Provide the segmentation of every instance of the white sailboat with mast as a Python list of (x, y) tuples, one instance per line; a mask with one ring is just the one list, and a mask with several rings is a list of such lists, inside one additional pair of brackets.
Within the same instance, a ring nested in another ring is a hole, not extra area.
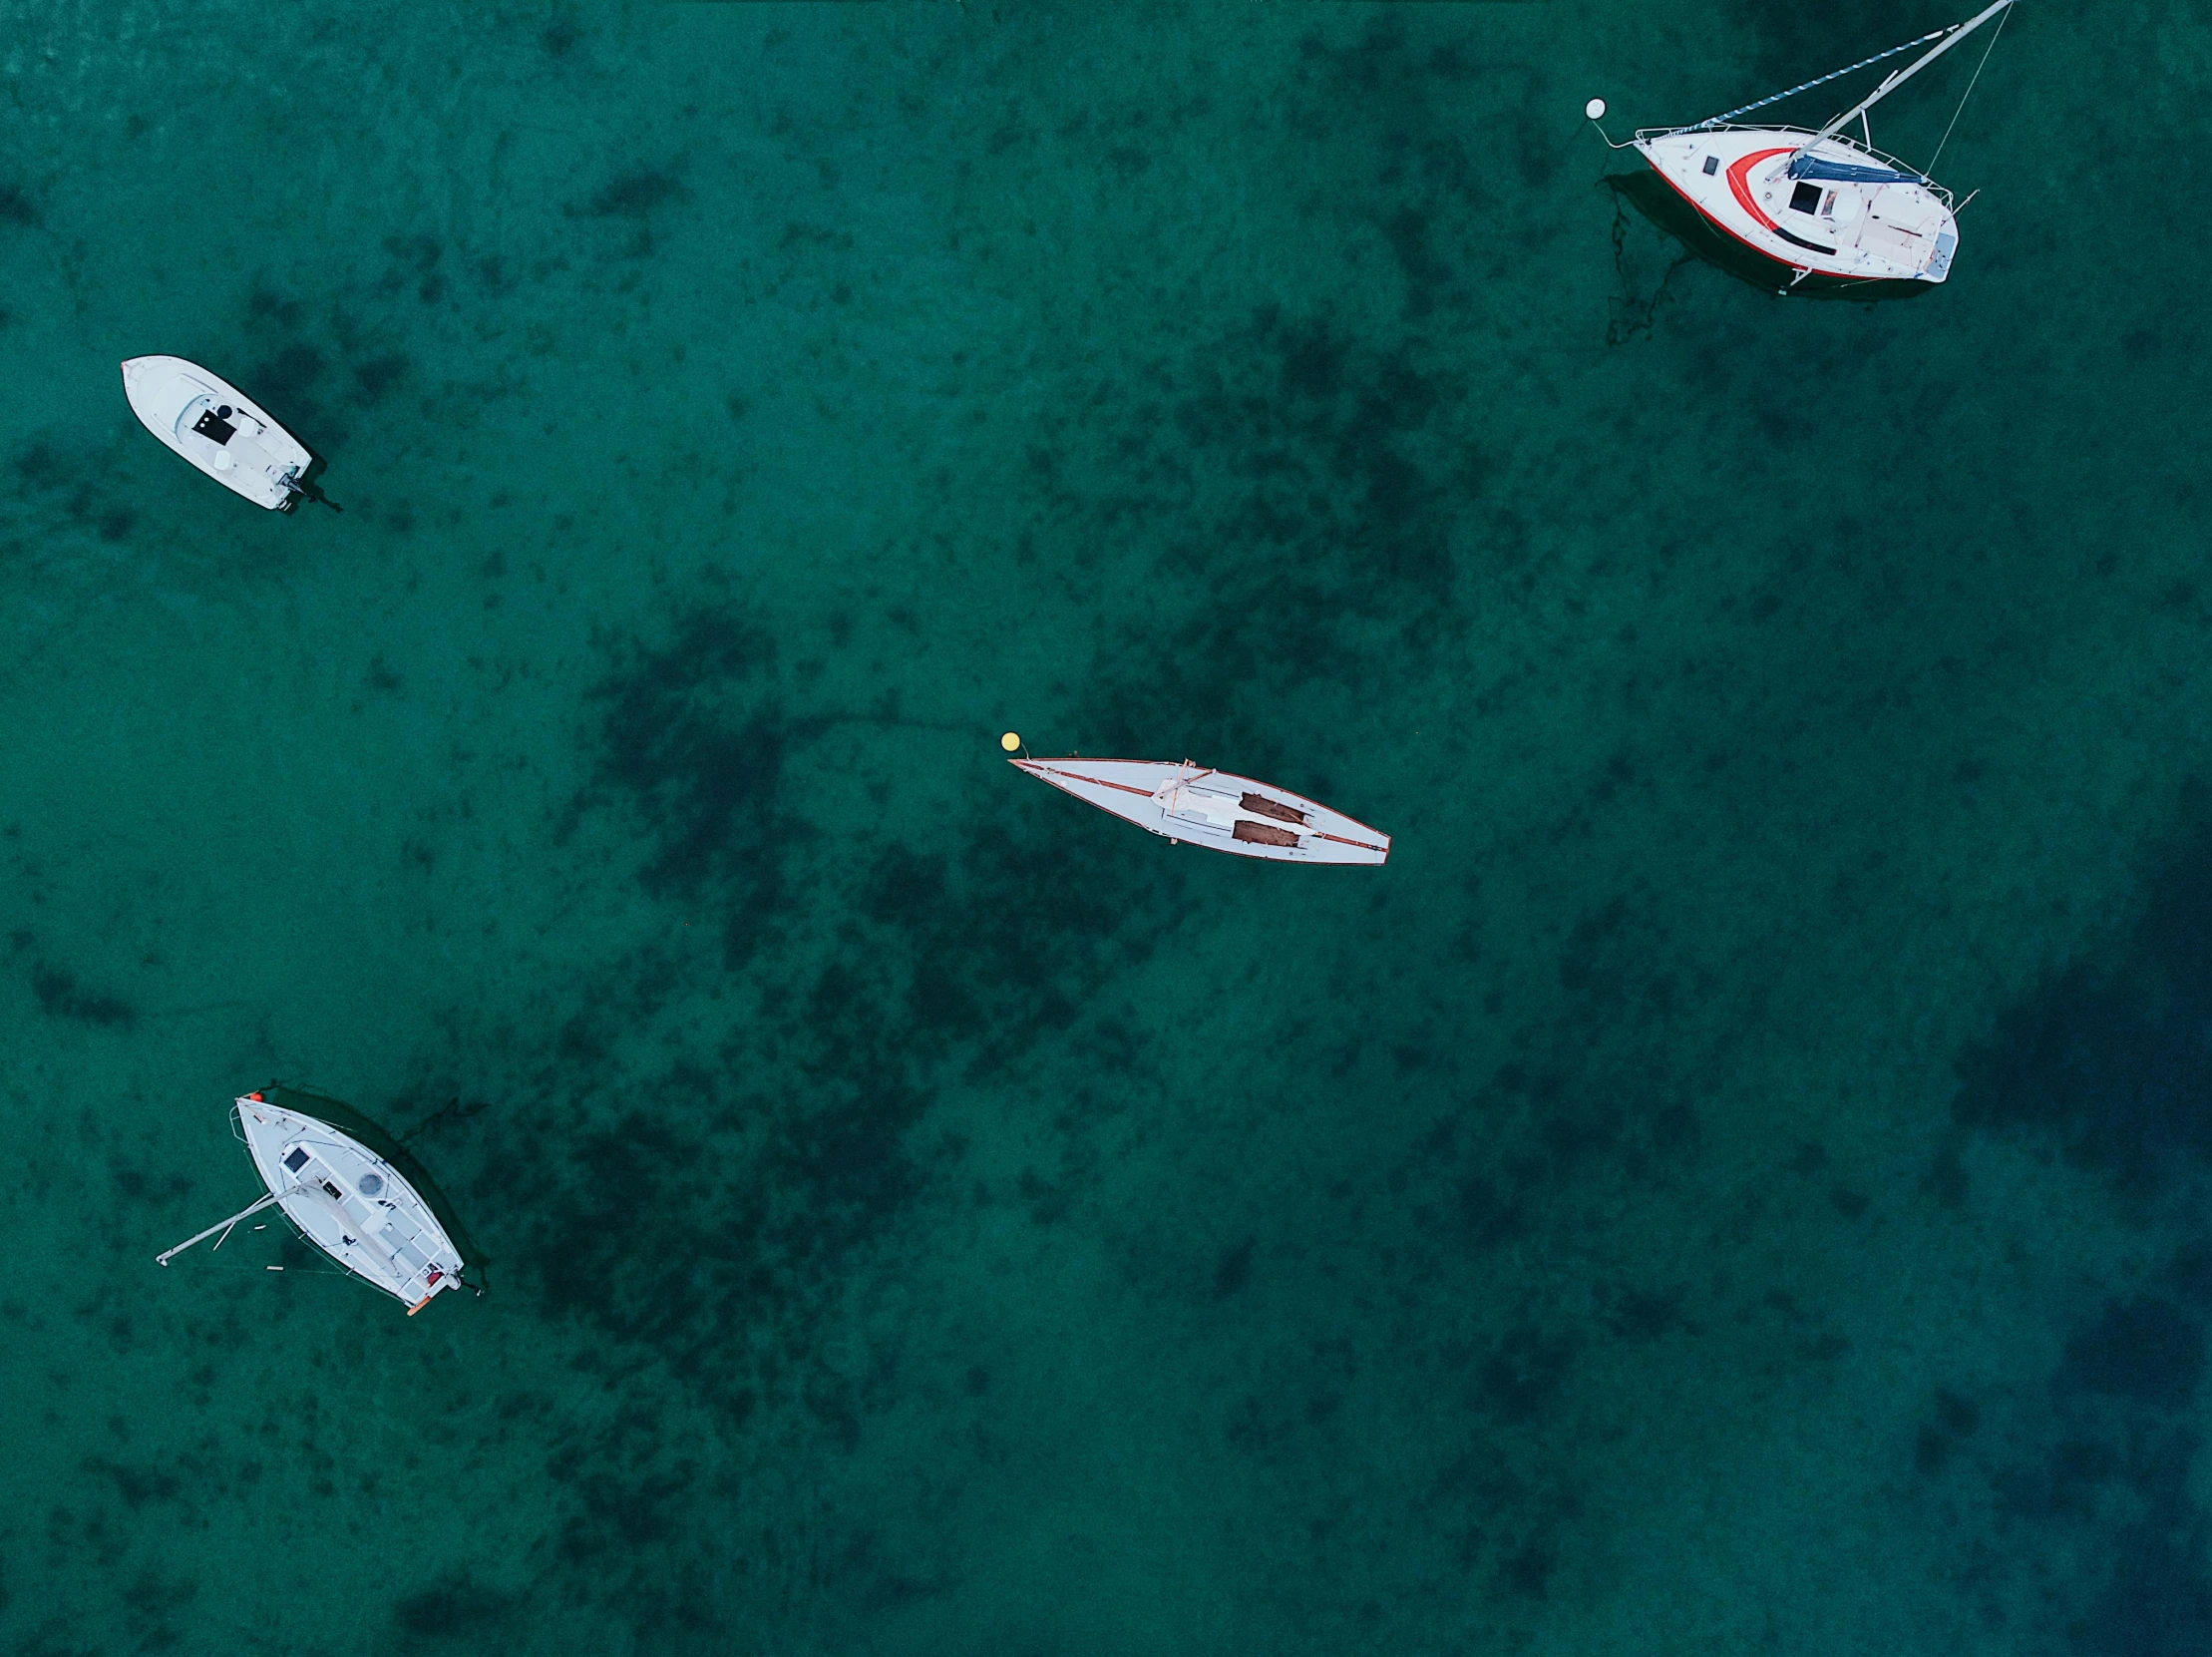
[[(211, 1236), (217, 1250), (236, 1224), (274, 1205), (299, 1233), (350, 1273), (403, 1302), (412, 1317), (440, 1293), (465, 1287), (461, 1252), (429, 1199), (391, 1158), (326, 1118), (351, 1112), (338, 1102), (273, 1084), (237, 1097), (232, 1112), (233, 1129), (246, 1146), (268, 1193), (242, 1210), (156, 1256), (160, 1266)], [(407, 1161), (404, 1151), (394, 1148), (391, 1155)]]
[[(2008, 12), (2016, 0), (1996, 0), (1975, 16), (1764, 99), (1688, 127), (1641, 130), (1619, 148), (1634, 148), (1712, 226), (1788, 273), (1790, 287), (1814, 275), (1849, 282), (1876, 280), (1940, 283), (1950, 274), (1958, 243), (1957, 214), (1963, 205), (1928, 175), (1874, 148), (1867, 112), (1986, 24)], [(1738, 118), (1922, 46), (1928, 49), (1816, 132), (1790, 126), (1739, 125)], [(1604, 102), (1594, 99), (1586, 112), (1594, 122), (1604, 115)], [(1845, 131), (1856, 120), (1862, 133), (1856, 140)]]

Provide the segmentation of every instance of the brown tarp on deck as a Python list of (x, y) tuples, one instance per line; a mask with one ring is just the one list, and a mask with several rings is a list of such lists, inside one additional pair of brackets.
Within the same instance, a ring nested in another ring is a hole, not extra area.
[(1242, 794), (1241, 804), (1244, 810), (1284, 822), (1301, 824), (1306, 822), (1305, 814), (1290, 806), (1249, 791)]

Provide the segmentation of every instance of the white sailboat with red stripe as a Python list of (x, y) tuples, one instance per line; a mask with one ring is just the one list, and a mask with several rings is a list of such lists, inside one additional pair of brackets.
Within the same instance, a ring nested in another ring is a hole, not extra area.
[[(1941, 283), (1950, 273), (1958, 244), (1958, 202), (1927, 175), (1874, 148), (1868, 114), (1872, 107), (2015, 2), (1998, 0), (1972, 18), (1690, 128), (1641, 129), (1631, 142), (1663, 180), (1717, 230), (1787, 271), (1791, 287), (1808, 277)], [(1874, 92), (1817, 131), (1784, 126), (1739, 126), (1737, 118), (1923, 45), (1930, 48), (1911, 63), (1887, 76)], [(1855, 140), (1844, 131), (1856, 120), (1863, 136)], [(1592, 101), (1592, 120), (1603, 114), (1603, 101)]]
[(1387, 856), (1391, 838), (1310, 799), (1257, 780), (1183, 762), (1075, 758), (1043, 760), (1022, 757), (1010, 761), (1019, 769), (1156, 834), (1234, 854), (1296, 863), (1382, 865)]

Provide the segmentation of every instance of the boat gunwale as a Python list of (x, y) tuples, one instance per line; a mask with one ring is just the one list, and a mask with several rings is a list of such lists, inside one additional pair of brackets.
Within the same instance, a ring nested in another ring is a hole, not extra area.
[[(1941, 199), (1947, 210), (1955, 215), (1957, 208), (1954, 193), (1902, 159), (1839, 134), (1820, 141), (1823, 146), (1833, 144), (1854, 156), (1864, 156), (1898, 171), (1911, 174), (1918, 187)], [(1807, 138), (1815, 136), (1810, 130), (1785, 124), (1723, 124), (1637, 129), (1631, 142), (1639, 148), (1660, 139), (1696, 134), (1733, 132), (1788, 134)]]

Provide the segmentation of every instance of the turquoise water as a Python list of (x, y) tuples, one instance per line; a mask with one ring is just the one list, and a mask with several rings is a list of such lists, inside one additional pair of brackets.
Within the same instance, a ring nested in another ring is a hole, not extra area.
[[(2212, 1467), (2201, 1454), (2211, 1236), (2212, 813), (2197, 236), (2164, 158), (2203, 122), (2212, 40), (2193, 14), (2022, 7), (1943, 154), (1969, 209), (1951, 283), (1895, 303), (1785, 301), (1692, 257), (1642, 213), (1578, 112), (1600, 93), (1615, 129), (1700, 117), (1950, 20), (1910, 7), (978, 4), (10, 8), (0, 435), (4, 1136), (0, 1650), (2179, 1654), (2212, 1648)], [(274, 1076), (325, 1089), (407, 1135), (482, 1243), (489, 1293), (414, 1318), (265, 1231), (154, 1268), (153, 1255), (256, 1194), (227, 1101)], [(1007, 728), (1039, 751), (1199, 757), (1318, 797), (1396, 837), (1385, 871), (1293, 870), (1175, 848), (1018, 776), (995, 745)], [(230, 375), (327, 460), (328, 510), (266, 516), (187, 470), (130, 417), (116, 362), (179, 353)], [(1963, 50), (1875, 125), (1885, 147), (1930, 156), (1979, 53)]]

